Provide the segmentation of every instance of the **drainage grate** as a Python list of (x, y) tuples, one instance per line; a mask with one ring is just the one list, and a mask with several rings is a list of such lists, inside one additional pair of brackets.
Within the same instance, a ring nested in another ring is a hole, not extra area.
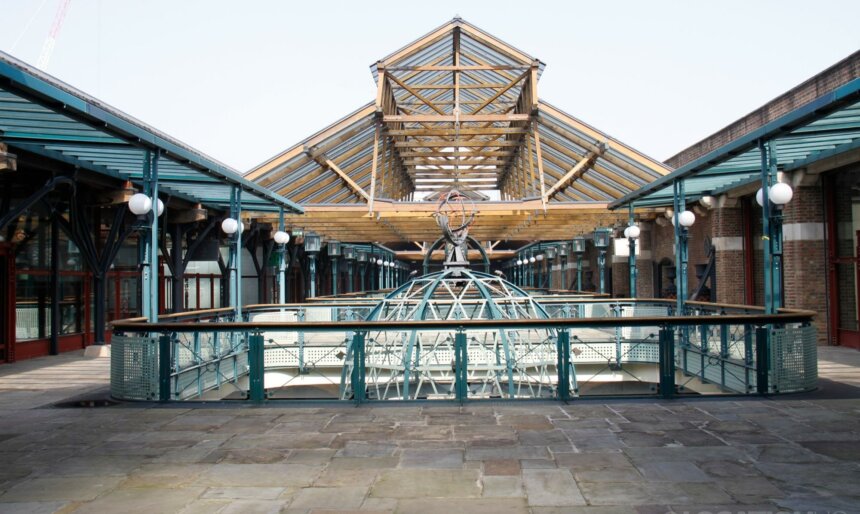
[(109, 407), (119, 405), (120, 402), (108, 399), (100, 398), (102, 399), (82, 399), (57, 403), (53, 407), (62, 408), (88, 408)]

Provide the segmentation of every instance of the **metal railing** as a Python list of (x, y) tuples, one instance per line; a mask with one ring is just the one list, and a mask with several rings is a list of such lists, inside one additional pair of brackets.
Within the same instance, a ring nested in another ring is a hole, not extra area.
[[(243, 320), (233, 320), (231, 309), (218, 309), (165, 316), (157, 324), (135, 319), (113, 322), (112, 394), (121, 399), (197, 400), (246, 399), (259, 402), (274, 399), (325, 399), (354, 401), (436, 399), (450, 400), (544, 398), (564, 400), (591, 394), (658, 394), (667, 399), (679, 394), (765, 394), (807, 390), (816, 387), (815, 330), (811, 325), (813, 312), (785, 310), (767, 316), (760, 308), (691, 302), (683, 316), (675, 315), (672, 300), (541, 298), (550, 319), (441, 320), (425, 321), (362, 321), (377, 302), (362, 300), (293, 305), (261, 305), (245, 307)], [(156, 376), (141, 380), (140, 369), (148, 370)]]

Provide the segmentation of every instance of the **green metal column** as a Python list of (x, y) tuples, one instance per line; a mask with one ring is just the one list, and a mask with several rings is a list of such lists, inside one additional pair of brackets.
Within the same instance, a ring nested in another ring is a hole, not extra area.
[[(283, 304), (287, 303), (286, 290), (286, 258), (287, 244), (283, 245), (279, 245), (278, 254), (278, 268), (277, 283), (279, 294), (279, 303)], [(279, 213), (279, 218), (278, 231), (285, 231), (284, 212), (284, 208), (280, 206)]]
[(238, 228), (235, 233), (230, 236), (229, 274), (230, 292), (230, 306), (234, 312), (234, 320), (240, 321), (242, 316), (242, 294), (241, 287), (242, 279), (241, 275), (242, 269), (241, 261), (242, 251), (242, 231), (243, 231), (241, 219), (241, 189), (233, 185), (231, 192), (230, 211), (230, 217), (238, 222)]
[(159, 401), (166, 402), (170, 400), (171, 394), (171, 372), (172, 368), (171, 341), (169, 335), (164, 334), (159, 337), (159, 355), (158, 359), (159, 373)]
[(669, 327), (661, 327), (659, 334), (659, 375), (660, 393), (663, 398), (670, 398), (674, 397), (675, 383), (674, 341), (674, 331)]
[(598, 255), (598, 263), (599, 285), (599, 293), (604, 294), (606, 293), (605, 275), (606, 249), (600, 249)]
[(782, 305), (782, 219), (781, 206), (775, 206), (769, 199), (770, 187), (776, 183), (777, 176), (778, 157), (775, 142), (770, 140), (766, 142), (759, 140), (759, 148), (761, 159), (762, 219), (762, 231), (765, 241), (763, 246), (764, 270), (764, 296), (766, 313), (771, 314), (776, 313)]
[(560, 329), (558, 333), (557, 342), (557, 350), (558, 400), (567, 401), (570, 399), (570, 384), (569, 379), (571, 362), (570, 361), (570, 339), (568, 329)]
[(255, 333), (249, 337), (249, 352), (248, 356), (249, 370), (249, 399), (254, 402), (262, 402), (266, 399), (264, 378), (265, 374), (264, 355), (264, 339), (261, 333)]
[(581, 253), (577, 257), (577, 291), (582, 291), (582, 261), (583, 257)]
[(332, 274), (331, 294), (335, 296), (338, 294), (338, 257), (331, 257), (331, 276)]
[(365, 382), (366, 378), (365, 365), (365, 344), (366, 332), (355, 332), (352, 339), (352, 347), (353, 364), (352, 373), (350, 378), (352, 385), (354, 400), (357, 404), (361, 404), (366, 398), (366, 387)]
[(455, 337), (455, 394), (458, 401), (463, 402), (468, 398), (468, 364), (467, 341), (466, 333), (461, 329), (456, 332)]
[(309, 260), (308, 264), (309, 270), (309, 297), (312, 298), (316, 296), (316, 256), (312, 253), (307, 255)]
[(687, 243), (688, 239), (687, 234), (687, 229), (680, 224), (679, 217), (681, 212), (686, 209), (686, 205), (684, 183), (680, 180), (674, 182), (674, 191), (673, 206), (676, 264), (676, 314), (681, 316), (685, 315), (685, 304), (687, 293)]
[(536, 287), (541, 288), (543, 287), (543, 273), (542, 271), (543, 259), (537, 259), (541, 255), (536, 256), (536, 262), (534, 263), (536, 276), (535, 285)]
[[(769, 188), (771, 184), (771, 173), (770, 160), (768, 154), (768, 145), (765, 141), (759, 140), (759, 148), (761, 163), (760, 174), (761, 172), (762, 206), (762, 232), (763, 236), (768, 238), (772, 235), (770, 225), (771, 221), (769, 195)], [(763, 263), (764, 275), (763, 279), (764, 287), (764, 306), (766, 314), (774, 314), (773, 303), (772, 264), (771, 246), (767, 240), (762, 246), (763, 252)]]
[(770, 363), (769, 340), (770, 330), (768, 326), (756, 327), (755, 338), (756, 381), (756, 391), (760, 394), (765, 394), (769, 393), (769, 375)]
[[(636, 239), (632, 238), (628, 238), (629, 248), (629, 254), (628, 258), (629, 270), (630, 298), (637, 298), (637, 278), (638, 272), (636, 266)], [(628, 226), (635, 226), (634, 213), (634, 204), (632, 201), (629, 206), (628, 221)]]
[(567, 275), (567, 258), (566, 254), (561, 256), (560, 257), (560, 270), (561, 290), (568, 290)]
[(142, 313), (149, 323), (157, 322), (158, 318), (158, 218), (157, 214), (158, 192), (158, 171), (157, 167), (158, 159), (157, 154), (147, 151), (145, 155), (143, 166), (143, 192), (152, 199), (152, 210), (147, 214), (149, 223), (145, 230), (141, 230), (140, 239), (142, 243), (141, 254), (142, 279), (141, 296), (141, 303)]
[(535, 286), (535, 267), (536, 261), (532, 263), (531, 259), (535, 257), (534, 256), (533, 252), (529, 252), (528, 277), (528, 286), (532, 288)]
[(152, 182), (151, 191), (152, 204), (150, 232), (150, 245), (149, 245), (151, 269), (151, 291), (149, 292), (150, 312), (150, 321), (155, 323), (158, 319), (159, 307), (159, 261), (158, 257), (159, 247), (158, 240), (159, 222), (159, 218), (157, 214), (158, 196), (158, 168), (160, 152), (156, 152), (152, 157), (151, 174), (151, 178)]

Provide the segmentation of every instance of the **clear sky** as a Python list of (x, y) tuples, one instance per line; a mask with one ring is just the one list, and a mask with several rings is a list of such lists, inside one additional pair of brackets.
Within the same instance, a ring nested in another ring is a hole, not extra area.
[[(540, 85), (540, 97), (657, 159), (666, 159), (860, 48), (860, 1), (588, 1), (384, 1), (72, 0), (46, 71), (243, 172), (375, 98), (369, 65), (457, 15), (547, 63)], [(61, 0), (0, 0), (0, 49), (35, 65)]]

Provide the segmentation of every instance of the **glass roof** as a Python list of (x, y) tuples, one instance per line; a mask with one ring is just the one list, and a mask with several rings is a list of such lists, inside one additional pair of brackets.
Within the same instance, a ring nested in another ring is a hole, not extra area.
[(229, 209), (231, 189), (241, 187), (243, 211), (278, 212), (282, 207), (286, 212), (302, 213), (303, 209), (298, 204), (245, 179), (235, 170), (114, 108), (5, 53), (0, 52), (0, 140), (12, 147), (48, 157), (67, 164), (138, 184), (142, 183), (145, 159), (148, 153), (157, 157), (159, 193), (174, 196), (209, 207), (224, 210)]
[(666, 206), (673, 204), (673, 182), (683, 178), (687, 201), (694, 201), (701, 197), (718, 195), (740, 186), (761, 180), (761, 156), (758, 142), (771, 141), (775, 144), (779, 171), (787, 172), (807, 166), (811, 163), (830, 156), (860, 148), (860, 78), (857, 78), (746, 135), (736, 139), (677, 169), (673, 172), (611, 203), (609, 207), (613, 209), (634, 203), (635, 207)]

